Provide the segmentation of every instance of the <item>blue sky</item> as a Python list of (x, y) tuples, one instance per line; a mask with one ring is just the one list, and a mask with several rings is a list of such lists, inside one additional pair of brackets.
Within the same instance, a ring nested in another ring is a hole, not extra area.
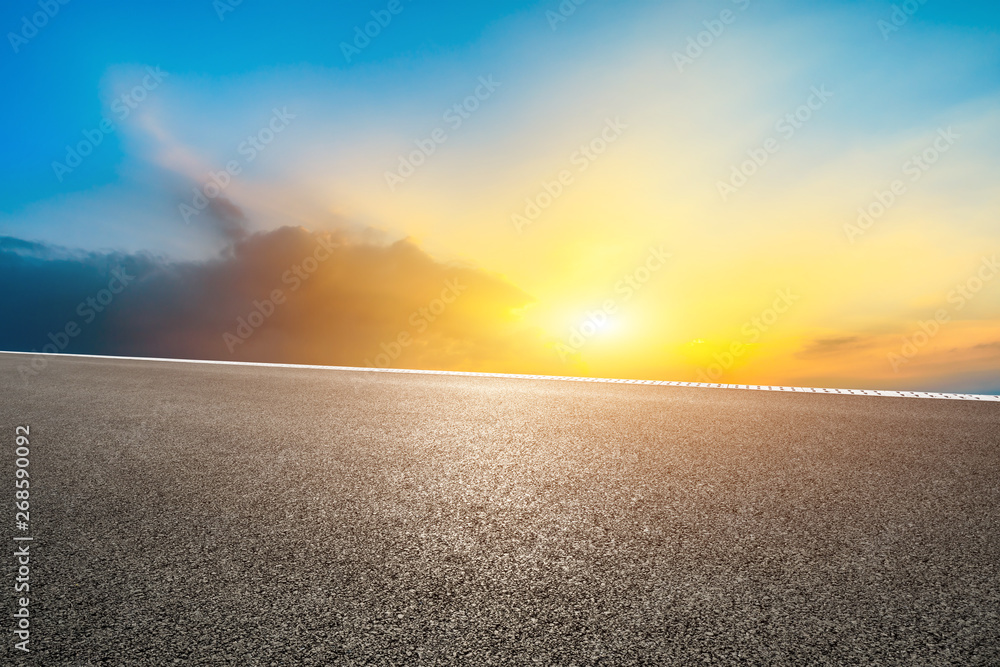
[[(241, 3), (220, 20), (211, 0), (185, 0), (167, 3), (71, 0), (17, 53), (5, 38), (0, 84), (14, 102), (2, 108), (5, 141), (0, 210), (8, 212), (26, 204), (74, 189), (84, 189), (115, 180), (123, 154), (117, 135), (87, 163), (87, 167), (64, 186), (53, 179), (51, 163), (82, 130), (97, 126), (107, 111), (102, 107), (101, 90), (110, 70), (131, 65), (157, 65), (174, 75), (210, 77), (217, 80), (285, 67), (308, 66), (347, 69), (400, 58), (415, 59), (468, 47), (493, 22), (506, 15), (538, 5), (530, 2), (484, 3), (404, 3), (405, 9), (369, 47), (347, 64), (339, 44), (353, 37), (353, 28), (371, 20), (370, 12), (385, 10), (386, 3), (353, 3), (349, 6), (321, 2)], [(20, 33), (22, 18), (40, 10), (35, 2), (10, 2), (0, 9), (0, 24), (6, 32)]]
[[(0, 84), (16, 103), (3, 106), (5, 142), (0, 211), (9, 212), (29, 202), (113, 181), (123, 153), (117, 135), (67, 184), (52, 179), (51, 161), (83, 130), (98, 125), (104, 113), (100, 89), (112, 69), (132, 65), (157, 65), (174, 75), (210, 77), (217, 80), (285, 67), (308, 66), (343, 70), (402, 60), (412, 63), (453, 53), (466, 58), (484, 32), (511, 15), (542, 15), (559, 9), (559, 2), (402, 2), (404, 12), (349, 64), (338, 45), (351, 38), (354, 27), (372, 19), (369, 12), (384, 10), (385, 2), (358, 2), (346, 6), (317, 2), (242, 2), (219, 18), (217, 6), (208, 0), (139, 4), (114, 0), (99, 3), (71, 0), (15, 54), (8, 38), (1, 57)], [(922, 27), (996, 33), (1000, 15), (994, 2), (929, 2), (922, 5), (900, 35), (891, 35), (898, 43), (919, 38)], [(580, 6), (573, 20), (583, 23), (624, 15), (652, 2), (602, 3), (592, 0)], [(39, 11), (38, 2), (8, 2), (0, 11), (0, 24), (6, 33), (20, 33), (22, 19)], [(996, 59), (981, 61), (981, 69), (972, 80), (955, 76), (956, 89), (944, 91), (945, 95), (962, 95), (997, 80)], [(891, 3), (809, 2), (811, 10), (821, 5), (832, 10), (863, 5), (873, 13), (891, 16)], [(786, 3), (759, 3), (752, 9), (759, 14), (796, 11)], [(728, 2), (700, 3), (725, 9)]]
[[(209, 0), (184, 0), (168, 3), (71, 0), (15, 54), (7, 38), (0, 59), (0, 84), (14, 102), (3, 106), (4, 150), (0, 212), (12, 212), (26, 204), (114, 181), (124, 153), (117, 134), (67, 184), (52, 178), (51, 162), (84, 130), (96, 126), (107, 112), (102, 106), (102, 87), (111, 71), (131, 65), (157, 65), (176, 76), (201, 76), (220, 81), (269, 70), (301, 66), (347, 70), (387, 62), (419, 63), (428, 59), (475, 57), (481, 36), (502, 21), (519, 14), (544, 26), (545, 12), (558, 11), (560, 2), (402, 2), (405, 11), (367, 48), (347, 64), (338, 45), (351, 37), (354, 27), (372, 19), (369, 12), (384, 10), (386, 2), (357, 2), (346, 6), (321, 2), (241, 2), (219, 20), (217, 7)], [(904, 48), (927, 28), (995, 34), (1000, 21), (996, 2), (930, 2), (923, 4), (890, 46)], [(572, 20), (593, 28), (657, 3), (588, 1), (580, 6)], [(980, 60), (980, 70), (970, 77), (955, 76), (952, 89), (927, 91), (928, 103), (943, 96), (961, 96), (997, 83), (996, 58)], [(6, 3), (0, 11), (0, 24), (6, 34), (20, 32), (22, 18), (40, 11), (38, 3), (22, 1)], [(890, 16), (891, 3), (809, 2), (809, 11), (864, 7), (866, 22), (870, 16)], [(792, 3), (758, 3), (751, 7), (757, 19), (800, 12)], [(712, 7), (726, 8), (730, 2), (695, 3), (706, 11), (692, 12), (692, 25)], [(883, 109), (870, 109), (873, 114), (896, 112), (890, 104)]]

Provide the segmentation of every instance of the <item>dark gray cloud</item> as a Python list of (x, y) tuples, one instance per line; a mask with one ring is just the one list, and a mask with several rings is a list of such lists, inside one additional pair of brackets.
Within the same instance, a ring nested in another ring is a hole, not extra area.
[(77, 252), (13, 238), (0, 238), (0, 307), (9, 317), (0, 331), (0, 349), (10, 350), (344, 365), (364, 365), (368, 361), (399, 367), (486, 369), (528, 367), (567, 372), (539, 332), (522, 327), (513, 313), (532, 299), (517, 287), (483, 270), (436, 261), (408, 240), (383, 245), (342, 233), (313, 232), (300, 227), (284, 227), (268, 232), (247, 233), (240, 209), (222, 204), (214, 216), (229, 215), (231, 243), (212, 260), (179, 262), (148, 254)]

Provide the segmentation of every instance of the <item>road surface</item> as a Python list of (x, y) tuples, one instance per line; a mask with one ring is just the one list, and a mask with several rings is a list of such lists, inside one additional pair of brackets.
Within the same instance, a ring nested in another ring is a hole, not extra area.
[[(14, 649), (13, 593), (9, 598), (0, 663), (35, 665), (167, 665), (512, 664), (997, 665), (1000, 654), (1000, 403), (430, 375), (52, 357), (37, 376), (23, 379), (15, 370), (28, 356), (0, 355), (0, 412), (6, 440), (0, 488), (13, 495), (15, 425), (31, 425), (31, 650), (26, 656)], [(3, 564), (11, 587), (17, 563), (8, 555)], [(7, 544), (16, 534), (11, 500)]]

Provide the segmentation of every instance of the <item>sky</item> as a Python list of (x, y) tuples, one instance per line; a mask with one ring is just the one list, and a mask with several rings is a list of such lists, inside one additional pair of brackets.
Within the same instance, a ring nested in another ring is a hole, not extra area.
[(1000, 393), (1000, 7), (990, 2), (583, 1), (465, 3), (410, 0), (344, 3), (207, 0), (146, 4), (47, 0), (8, 3), (0, 10), (3, 156), (0, 166), (0, 349), (10, 350), (781, 385)]

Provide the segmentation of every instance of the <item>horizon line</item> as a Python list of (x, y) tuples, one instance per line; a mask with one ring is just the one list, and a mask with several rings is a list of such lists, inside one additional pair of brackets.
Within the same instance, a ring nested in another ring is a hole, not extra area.
[(67, 353), (53, 353), (0, 350), (0, 354), (143, 361), (248, 366), (318, 370), (331, 370), (363, 372), (444, 375), (474, 377), (547, 380), (665, 386), (676, 386), (697, 388), (734, 389), (822, 394), (875, 396), (906, 398), (922, 398), (1000, 402), (1000, 395), (893, 390), (850, 389), (744, 384), (710, 383), (658, 380), (644, 380), (621, 378), (604, 378), (485, 372), (344, 366), (213, 360), (155, 357), (144, 357)]

